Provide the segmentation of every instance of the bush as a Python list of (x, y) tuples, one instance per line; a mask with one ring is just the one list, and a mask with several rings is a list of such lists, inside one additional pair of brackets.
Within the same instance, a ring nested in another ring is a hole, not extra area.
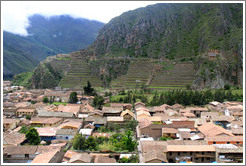
[(225, 91), (226, 90), (230, 90), (230, 85), (226, 84), (224, 86)]
[(48, 97), (44, 97), (43, 100), (44, 103), (48, 103), (49, 99), (48, 101)]

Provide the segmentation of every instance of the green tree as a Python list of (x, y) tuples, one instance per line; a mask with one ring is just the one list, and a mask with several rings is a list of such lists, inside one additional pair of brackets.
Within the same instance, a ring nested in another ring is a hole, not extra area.
[(92, 103), (93, 107), (99, 108), (97, 109), (102, 109), (102, 105), (104, 104), (104, 98), (101, 96), (95, 96), (93, 100), (93, 105)]
[(32, 127), (33, 128), (31, 128), (27, 131), (26, 136), (27, 139), (31, 145), (38, 145), (41, 141), (38, 133), (36, 129)]
[(48, 97), (44, 97), (43, 100), (44, 103), (48, 103), (49, 102)]
[(86, 138), (81, 135), (82, 134), (77, 133), (76, 134), (73, 139), (72, 145), (75, 150), (85, 150), (86, 148), (85, 139)]
[(26, 115), (26, 119), (29, 120), (31, 120), (31, 115)]
[(69, 98), (69, 102), (72, 103), (77, 103), (78, 99), (77, 98), (77, 92), (71, 92)]
[(89, 136), (85, 141), (86, 147), (87, 149), (92, 150), (96, 150), (97, 143), (94, 137), (93, 136)]
[(25, 135), (30, 128), (25, 125), (23, 125), (19, 131), (19, 133), (24, 133)]
[(136, 130), (137, 124), (138, 126), (138, 121), (134, 120), (129, 120), (126, 124), (126, 128), (132, 131)]
[(91, 84), (88, 80), (87, 82), (87, 86), (85, 86), (83, 87), (84, 91), (85, 94), (90, 95), (94, 95), (94, 88), (91, 87)]
[(137, 143), (134, 139), (133, 141), (132, 133), (129, 129), (122, 138), (121, 143), (122, 141), (122, 146), (123, 150), (127, 150), (131, 152), (132, 151), (134, 151), (137, 145)]

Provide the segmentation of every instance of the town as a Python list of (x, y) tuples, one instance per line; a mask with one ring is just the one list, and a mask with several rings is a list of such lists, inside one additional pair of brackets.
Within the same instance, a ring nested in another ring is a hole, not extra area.
[(205, 105), (201, 106), (191, 105), (185, 106), (180, 103), (175, 103), (171, 105), (165, 104), (157, 106), (150, 106), (145, 103), (145, 99), (128, 102), (124, 99), (120, 99), (113, 103), (109, 96), (115, 96), (123, 91), (114, 90), (105, 92), (100, 90), (96, 96), (93, 89), (89, 83), (84, 89), (77, 90), (65, 89), (58, 87), (54, 89), (27, 89), (21, 86), (12, 86), (10, 81), (3, 81), (3, 162), (6, 163), (243, 163), (243, 102), (237, 101), (212, 101)]

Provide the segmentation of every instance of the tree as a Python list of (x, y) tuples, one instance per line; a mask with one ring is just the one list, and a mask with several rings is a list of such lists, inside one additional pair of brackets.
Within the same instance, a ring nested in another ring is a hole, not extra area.
[(23, 125), (19, 131), (19, 133), (23, 133), (26, 134), (29, 129), (30, 128), (25, 125)]
[(26, 115), (26, 119), (29, 120), (31, 120), (31, 115)]
[(85, 141), (85, 137), (84, 137), (80, 134), (78, 133), (74, 136), (72, 145), (75, 150), (85, 150), (86, 148)]
[(226, 90), (230, 90), (230, 85), (226, 84), (224, 86), (225, 91)]
[(49, 99), (48, 101), (48, 97), (44, 97), (43, 100), (44, 103), (48, 103)]
[(93, 107), (99, 108), (97, 109), (102, 109), (102, 105), (104, 104), (104, 98), (101, 96), (95, 96), (93, 100), (93, 105), (92, 103)]
[(31, 145), (38, 145), (41, 141), (38, 133), (36, 129), (32, 127), (33, 128), (31, 128), (27, 131), (26, 136), (27, 139)]
[(93, 136), (89, 136), (85, 141), (86, 147), (87, 149), (92, 150), (96, 150), (97, 143), (94, 137)]
[(83, 87), (84, 91), (85, 94), (90, 95), (94, 95), (94, 88), (91, 87), (91, 84), (88, 80), (87, 82), (87, 86), (85, 86)]
[(123, 150), (127, 150), (131, 152), (132, 151), (134, 151), (137, 145), (137, 143), (134, 139), (133, 141), (132, 134), (132, 133), (129, 129), (122, 138), (122, 142), (121, 140), (123, 147), (122, 145)]
[(77, 103), (78, 99), (77, 98), (77, 92), (72, 92), (70, 93), (69, 102), (72, 103)]
[(134, 120), (129, 120), (126, 124), (126, 128), (133, 131), (135, 130), (138, 124), (138, 121)]

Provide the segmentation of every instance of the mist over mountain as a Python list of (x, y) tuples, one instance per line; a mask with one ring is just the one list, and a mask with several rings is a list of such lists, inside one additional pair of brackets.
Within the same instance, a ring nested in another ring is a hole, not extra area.
[(17, 73), (21, 73), (26, 71), (30, 71), (36, 67), (40, 61), (51, 55), (55, 55), (59, 53), (67, 53), (85, 48), (91, 44), (95, 39), (100, 28), (104, 27), (104, 23), (96, 21), (91, 21), (86, 19), (80, 18), (74, 18), (68, 15), (62, 15), (49, 17), (45, 17), (37, 14), (29, 17), (29, 21), (30, 25), (26, 28), (29, 34), (28, 36), (23, 36), (17, 35), (9, 32), (3, 31), (3, 44), (4, 66), (4, 79), (10, 78)]

